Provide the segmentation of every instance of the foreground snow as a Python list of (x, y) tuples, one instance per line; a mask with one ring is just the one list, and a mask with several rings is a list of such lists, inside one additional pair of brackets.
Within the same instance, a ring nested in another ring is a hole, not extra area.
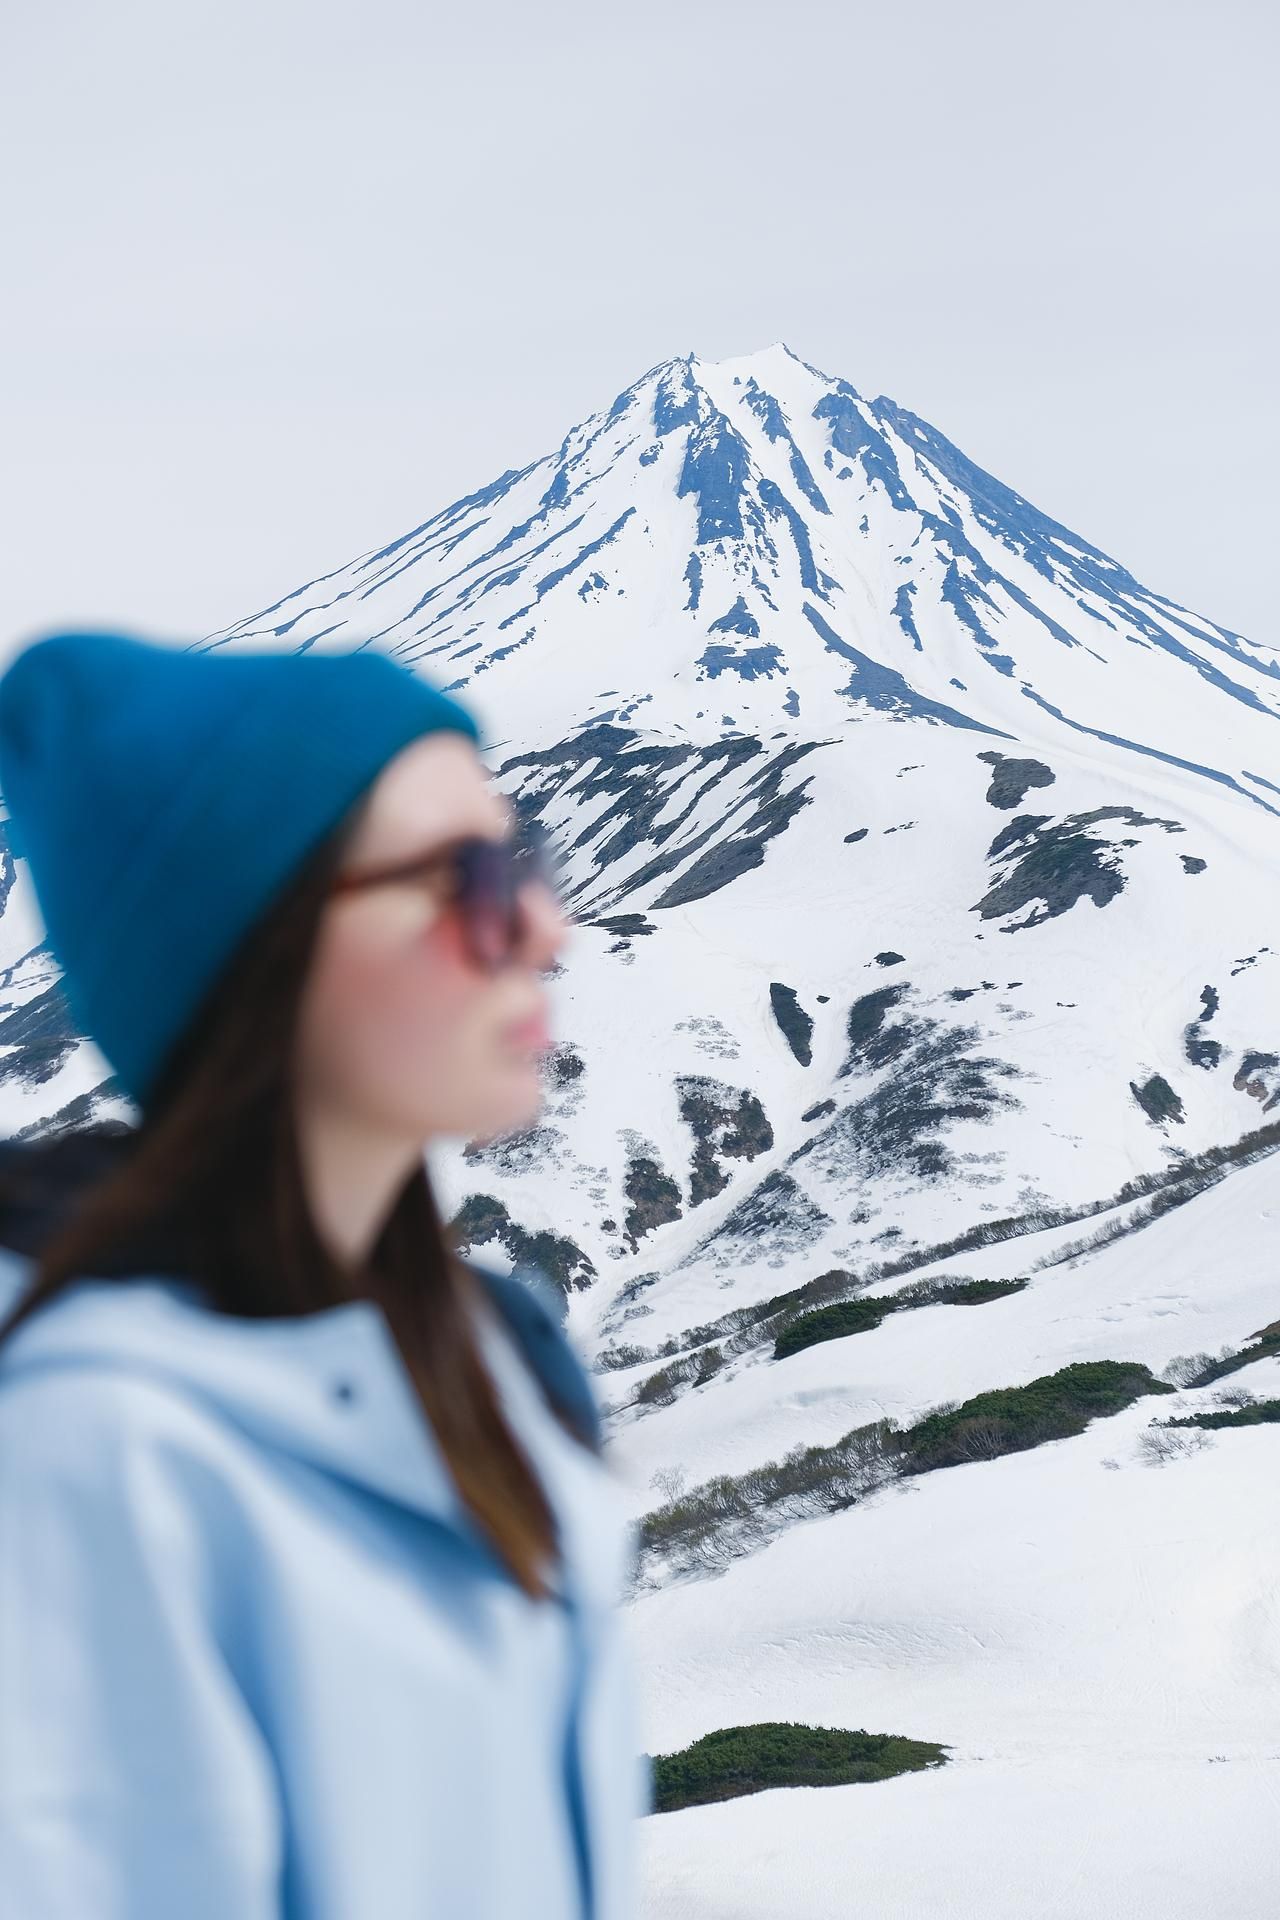
[[(1280, 1906), (1280, 1431), (1267, 1426), (1189, 1434), (1186, 1452), (1152, 1465), (1140, 1441), (1154, 1419), (1213, 1406), (1224, 1387), (1280, 1398), (1280, 1360), (1261, 1359), (1217, 1387), (1144, 1401), (1068, 1440), (894, 1484), (848, 1512), (801, 1524), (722, 1575), (640, 1596), (630, 1616), (647, 1682), (647, 1739), (652, 1752), (674, 1751), (716, 1726), (785, 1718), (941, 1741), (953, 1749), (946, 1768), (875, 1785), (776, 1791), (646, 1821), (649, 1920), (787, 1915), (862, 1920), (1109, 1920), (1270, 1920)], [(1140, 1234), (1041, 1280), (1062, 1290), (1048, 1319), (1034, 1291), (980, 1308), (913, 1311), (896, 1322), (903, 1401), (917, 1404), (923, 1379), (958, 1396), (1091, 1355), (1163, 1362), (1172, 1352), (1237, 1343), (1278, 1316), (1280, 1292), (1269, 1250), (1280, 1186), (1275, 1158), (1240, 1173)], [(700, 1403), (708, 1435), (686, 1435), (691, 1466), (715, 1453), (714, 1429), (732, 1417), (707, 1388), (631, 1429), (629, 1477), (646, 1430), (657, 1458), (663, 1421)], [(811, 1350), (853, 1381), (879, 1331)]]
[[(1199, 1451), (1156, 1468), (1141, 1464), (1134, 1446), (1153, 1409), (1142, 1404), (1078, 1437), (1026, 1454), (939, 1472), (887, 1491), (865, 1507), (798, 1529), (721, 1578), (642, 1599), (633, 1616), (648, 1684), (651, 1745), (671, 1751), (715, 1725), (788, 1718), (941, 1740), (954, 1748), (947, 1768), (868, 1786), (779, 1791), (647, 1820), (648, 1915), (837, 1917), (1042, 1916), (1270, 1920), (1280, 1891), (1280, 1528), (1276, 1527), (1277, 1433), (1273, 1427), (1220, 1431)], [(1259, 1364), (1256, 1385), (1280, 1394), (1280, 1365)]]
[(646, 1823), (649, 1891), (644, 1920), (956, 1920), (1273, 1920), (1277, 1907), (1276, 1829), (1280, 1821), (1280, 1760), (1212, 1764), (1173, 1756), (1161, 1763), (1055, 1759), (1036, 1764), (1005, 1760), (963, 1762), (944, 1775), (912, 1775), (866, 1787), (782, 1791), (666, 1816)]

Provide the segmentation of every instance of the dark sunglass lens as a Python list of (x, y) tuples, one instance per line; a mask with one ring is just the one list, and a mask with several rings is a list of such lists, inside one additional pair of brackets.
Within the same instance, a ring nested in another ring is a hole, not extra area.
[(489, 967), (496, 965), (502, 957), (505, 945), (503, 865), (500, 846), (492, 840), (477, 838), (461, 844), (456, 853), (457, 903), (470, 953), (479, 965)]
[(477, 964), (490, 969), (505, 963), (519, 940), (522, 920), (520, 889), (535, 880), (558, 892), (559, 864), (546, 831), (538, 821), (527, 821), (506, 840), (479, 838), (461, 844), (456, 855), (457, 901), (470, 951)]

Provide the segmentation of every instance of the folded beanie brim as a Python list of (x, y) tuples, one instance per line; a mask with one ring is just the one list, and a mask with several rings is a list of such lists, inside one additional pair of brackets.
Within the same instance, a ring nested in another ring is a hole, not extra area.
[[(65, 636), (38, 661), (18, 659), (0, 684), (0, 777), (74, 1017), (101, 1048), (129, 1094), (141, 1101), (233, 953), (314, 849), (341, 822), (391, 759), (414, 739), (439, 730), (460, 731), (478, 745), (479, 727), (468, 709), (392, 658), (372, 650), (320, 655), (256, 651), (233, 655), (183, 654), (115, 636)], [(121, 715), (112, 702), (141, 699), (145, 710)], [(155, 749), (144, 758), (137, 748), (150, 737)]]

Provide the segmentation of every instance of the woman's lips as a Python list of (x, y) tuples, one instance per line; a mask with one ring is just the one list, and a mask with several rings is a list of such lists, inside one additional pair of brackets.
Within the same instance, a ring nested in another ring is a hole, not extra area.
[(505, 1036), (509, 1043), (518, 1047), (545, 1050), (551, 1046), (547, 1017), (539, 1013), (505, 1029)]

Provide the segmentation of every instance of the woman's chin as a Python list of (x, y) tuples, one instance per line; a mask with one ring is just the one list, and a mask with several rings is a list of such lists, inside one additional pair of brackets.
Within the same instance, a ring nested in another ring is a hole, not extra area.
[(532, 1125), (539, 1118), (544, 1097), (535, 1056), (522, 1061), (517, 1055), (494, 1088), (492, 1101), (485, 1101), (483, 1115), (476, 1116), (473, 1110), (472, 1124), (464, 1129), (477, 1143), (484, 1144)]

